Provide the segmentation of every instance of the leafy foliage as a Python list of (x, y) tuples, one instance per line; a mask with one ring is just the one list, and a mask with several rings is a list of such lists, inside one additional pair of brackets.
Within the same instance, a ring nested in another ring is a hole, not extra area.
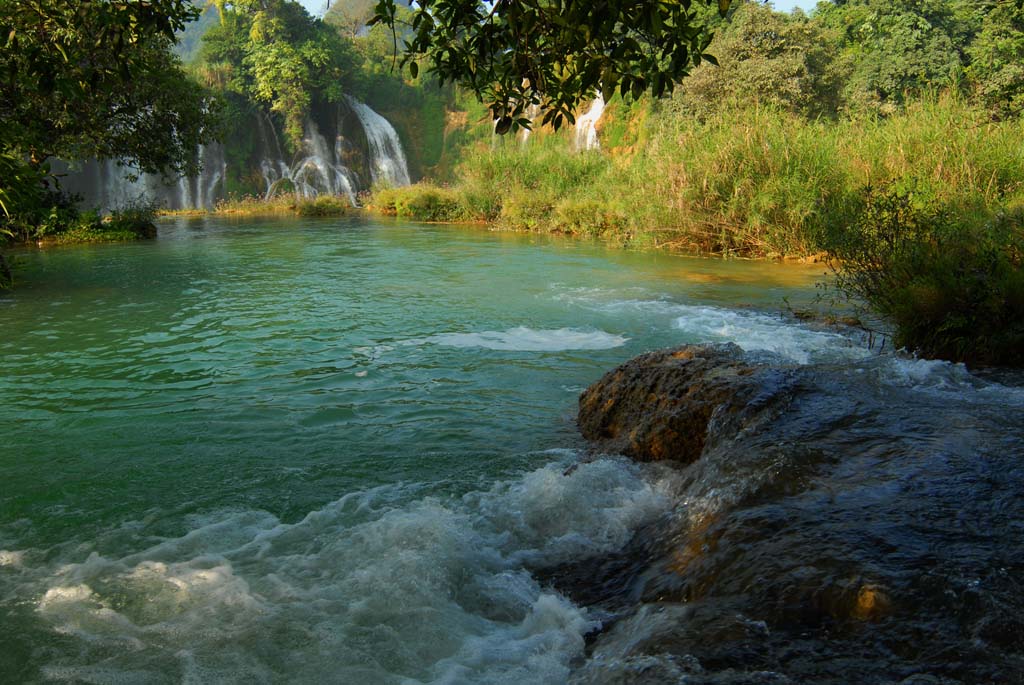
[(808, 116), (835, 116), (840, 106), (838, 98), (843, 76), (836, 65), (840, 44), (837, 33), (804, 16), (787, 16), (755, 3), (743, 3), (737, 8), (730, 21), (717, 34), (710, 47), (720, 65), (702, 64), (689, 76), (674, 98), (686, 114), (694, 114), (706, 120), (720, 113), (723, 103), (765, 104)]
[(994, 214), (982, 222), (967, 223), (921, 203), (910, 190), (891, 186), (865, 189), (863, 208), (852, 227), (834, 231), (825, 242), (830, 255), (842, 264), (836, 275), (836, 286), (845, 293), (858, 297), (895, 326), (895, 343), (927, 356), (979, 364), (1024, 365), (1024, 214), (1019, 212)]
[(0, 129), (0, 236), (30, 240), (76, 237), (90, 240), (145, 233), (133, 217), (115, 217), (111, 223), (101, 225), (95, 215), (80, 213), (73, 199), (60, 192), (46, 160), (56, 155), (69, 161), (91, 158), (120, 158), (141, 171), (193, 173), (198, 170), (193, 153), (197, 145), (214, 139), (216, 111), (201, 87), (186, 77), (171, 50), (175, 34), (198, 13), (189, 0), (151, 0), (147, 2), (71, 0), (31, 0), (23, 2), (0, 2)]
[(358, 59), (351, 46), (332, 26), (311, 17), (300, 4), (283, 0), (243, 0), (229, 4), (220, 1), (221, 24), (210, 29), (204, 37), (198, 71), (205, 76), (208, 84), (263, 104), (282, 119), (287, 140), (294, 148), (301, 145), (305, 122), (315, 101), (333, 103), (341, 101), (344, 95), (344, 84), (351, 81)]
[(845, 61), (850, 72), (845, 92), (850, 107), (890, 113), (910, 95), (919, 94), (929, 88), (949, 86), (956, 83), (962, 72), (964, 58), (958, 47), (967, 44), (977, 27), (981, 15), (965, 11), (970, 3), (945, 0), (850, 0), (840, 3), (820, 3), (818, 21), (843, 36)]
[(186, 78), (170, 50), (176, 32), (197, 14), (188, 0), (152, 0), (148, 2), (69, 0), (34, 0), (0, 3), (0, 75), (0, 130), (4, 130), (4, 147), (39, 164), (51, 155), (73, 160), (95, 157), (122, 158), (144, 171), (191, 171), (191, 154), (197, 144), (211, 140), (208, 104), (201, 88)]
[[(698, 9), (699, 4), (710, 5), (712, 0), (667, 0), (654, 3), (641, 0), (615, 0), (597, 3), (586, 0), (501, 0), (489, 4), (478, 0), (420, 0), (412, 11), (403, 63), (415, 78), (421, 58), (441, 83), (454, 82), (474, 93), (488, 104), (499, 134), (532, 124), (525, 114), (530, 105), (540, 104), (545, 111), (543, 123), (559, 128), (564, 122), (574, 123), (574, 113), (581, 101), (599, 90), (609, 100), (613, 93), (637, 97), (648, 91), (657, 96), (672, 92), (676, 81), (701, 62), (711, 38), (706, 19)], [(395, 0), (379, 0), (374, 21), (397, 29)], [(718, 0), (717, 7), (725, 14), (731, 0)]]
[(1004, 118), (1020, 115), (1024, 108), (1024, 13), (1019, 6), (1000, 4), (985, 15), (981, 30), (967, 50), (971, 60), (968, 74), (980, 98), (996, 118)]

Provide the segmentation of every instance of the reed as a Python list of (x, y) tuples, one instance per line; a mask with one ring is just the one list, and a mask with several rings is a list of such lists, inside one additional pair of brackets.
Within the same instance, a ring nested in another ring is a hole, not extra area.
[[(667, 246), (698, 253), (767, 257), (818, 252), (824, 230), (854, 224), (869, 187), (913, 188), (914, 201), (941, 209), (945, 216), (975, 220), (1024, 201), (1024, 125), (1019, 120), (995, 122), (954, 94), (936, 94), (912, 104), (894, 116), (851, 120), (811, 120), (769, 108), (730, 106), (704, 122), (652, 106), (617, 107), (614, 124), (617, 132), (604, 152), (573, 152), (569, 135), (536, 132), (525, 146), (513, 139), (479, 141), (458, 164), (456, 183), (442, 191), (433, 186), (388, 191), (387, 206), (402, 204), (406, 218), (437, 220), (485, 220), (512, 229), (557, 232), (600, 237), (619, 243)], [(436, 210), (438, 193), (445, 195), (443, 213)]]

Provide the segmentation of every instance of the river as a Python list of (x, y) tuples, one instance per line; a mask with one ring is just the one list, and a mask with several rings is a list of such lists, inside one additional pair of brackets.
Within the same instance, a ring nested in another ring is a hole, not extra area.
[[(880, 363), (864, 341), (791, 318), (783, 310), (812, 302), (823, 267), (693, 259), (661, 253), (614, 250), (582, 241), (360, 219), (238, 220), (167, 219), (153, 242), (21, 252), (18, 288), (0, 295), (0, 416), (6, 442), (0, 450), (0, 681), (88, 682), (561, 683), (587, 661), (587, 637), (601, 626), (603, 613), (546, 582), (540, 570), (613, 553), (676, 505), (680, 474), (607, 456), (572, 467), (585, 449), (573, 424), (578, 394), (607, 370), (646, 350), (692, 342), (735, 342), (756, 359), (791, 365)], [(992, 387), (951, 365), (892, 358), (884, 367), (903, 386)]]

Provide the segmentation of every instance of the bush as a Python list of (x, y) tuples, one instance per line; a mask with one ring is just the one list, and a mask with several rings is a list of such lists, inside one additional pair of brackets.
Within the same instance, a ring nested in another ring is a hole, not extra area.
[(372, 201), (375, 208), (383, 213), (417, 221), (432, 222), (454, 222), (464, 219), (466, 214), (458, 197), (452, 190), (428, 184), (420, 184), (413, 186), (379, 190), (374, 196)]
[(840, 262), (835, 286), (849, 296), (859, 298), (893, 325), (895, 344), (925, 356), (982, 365), (990, 364), (1024, 366), (1024, 212), (1019, 210), (981, 217), (966, 214), (956, 215), (917, 200), (913, 192), (895, 186), (867, 189), (858, 218), (849, 228), (830, 232), (824, 242), (829, 255)]
[(304, 200), (297, 203), (295, 208), (298, 215), (304, 217), (331, 217), (344, 215), (349, 211), (350, 205), (348, 201), (340, 197), (327, 195), (321, 195), (312, 200)]
[(533, 231), (552, 228), (552, 216), (553, 208), (552, 199), (543, 194), (527, 190), (521, 190), (505, 197), (500, 216), (501, 223), (507, 227), (512, 229)]
[(595, 237), (620, 235), (628, 230), (629, 221), (627, 215), (606, 201), (594, 199), (578, 199), (568, 198), (558, 203), (554, 209), (554, 219), (559, 230), (570, 234)]
[[(156, 205), (149, 203), (140, 203), (113, 210), (110, 216), (102, 222), (107, 232), (130, 234), (135, 238), (154, 238), (156, 234), (155, 218), (158, 211)], [(97, 213), (88, 213), (87, 217), (91, 223), (95, 223), (98, 218)]]

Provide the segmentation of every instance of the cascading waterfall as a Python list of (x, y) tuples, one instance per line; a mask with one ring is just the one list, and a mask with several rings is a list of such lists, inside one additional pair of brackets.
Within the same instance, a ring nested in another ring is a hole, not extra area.
[[(336, 110), (337, 121), (324, 123), (324, 118), (306, 120), (301, 148), (293, 157), (287, 157), (273, 122), (265, 112), (256, 113), (254, 119), (258, 153), (248, 161), (238, 161), (240, 166), (257, 169), (264, 184), (262, 194), (267, 200), (282, 194), (292, 194), (299, 199), (310, 199), (323, 195), (344, 195), (354, 206), (358, 206), (356, 192), (370, 185), (354, 169), (370, 175), (372, 182), (394, 187), (408, 185), (410, 177), (404, 152), (395, 130), (387, 120), (364, 103), (349, 98), (348, 105)], [(67, 173), (62, 182), (66, 190), (84, 196), (87, 205), (106, 211), (141, 202), (153, 203), (169, 209), (212, 209), (224, 195), (228, 169), (224, 144), (198, 145), (193, 158), (201, 164), (202, 171), (197, 176), (169, 178), (156, 174), (145, 174), (116, 160), (92, 160), (74, 170), (58, 165), (56, 171)], [(365, 134), (366, 150), (362, 152), (352, 144), (362, 136), (343, 135), (346, 126), (344, 116), (349, 110), (354, 114)]]
[(356, 176), (342, 163), (340, 136), (336, 138), (334, 147), (329, 147), (325, 138), (313, 120), (307, 120), (303, 142), (303, 155), (293, 164), (286, 163), (281, 156), (279, 143), (277, 146), (278, 159), (263, 159), (259, 166), (266, 186), (265, 199), (269, 200), (280, 193), (288, 182), (296, 196), (305, 199), (312, 199), (322, 194), (345, 195), (353, 206), (358, 206), (355, 190), (358, 185)]
[(598, 93), (589, 110), (577, 117), (575, 132), (575, 147), (577, 151), (600, 149), (600, 145), (596, 125), (603, 113), (605, 102), (602, 95)]
[(397, 133), (392, 125), (382, 116), (365, 104), (354, 99), (348, 98), (349, 105), (358, 118), (365, 132), (370, 154), (370, 167), (373, 184), (383, 183), (393, 187), (405, 186), (411, 183), (405, 156)]
[(142, 173), (134, 166), (112, 159), (86, 161), (78, 170), (59, 163), (54, 165), (54, 171), (63, 175), (62, 186), (68, 192), (81, 195), (88, 206), (96, 207), (102, 211), (109, 211), (141, 203), (153, 203), (169, 209), (213, 208), (223, 194), (223, 183), (228, 169), (223, 145), (214, 143), (209, 145), (198, 145), (194, 155), (203, 168), (198, 175), (173, 180), (158, 174)]
[[(530, 104), (525, 113), (527, 118), (531, 121), (531, 126), (540, 117), (541, 109), (538, 104)], [(532, 132), (532, 129), (524, 128), (520, 131), (519, 140), (521, 146), (526, 147)]]
[(141, 174), (136, 167), (120, 164), (115, 160), (107, 159), (99, 163), (99, 172), (97, 176), (98, 186), (97, 201), (102, 210), (109, 210), (124, 207), (143, 201), (148, 201), (152, 195), (148, 175)]

